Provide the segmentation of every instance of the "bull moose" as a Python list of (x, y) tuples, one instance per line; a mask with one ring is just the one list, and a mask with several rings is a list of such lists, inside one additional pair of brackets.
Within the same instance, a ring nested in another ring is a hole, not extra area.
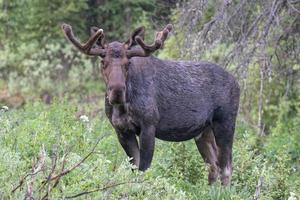
[(236, 117), (238, 110), (240, 93), (238, 84), (235, 78), (218, 65), (203, 61), (196, 62), (192, 61), (172, 61), (159, 59), (151, 54), (162, 47), (169, 33), (172, 29), (172, 25), (168, 25), (161, 31), (156, 33), (154, 43), (149, 45), (144, 42), (145, 27), (139, 27), (132, 33), (130, 38), (124, 43), (116, 41), (109, 43), (105, 43), (103, 30), (96, 27), (91, 27), (91, 36), (85, 44), (81, 44), (75, 37), (71, 26), (63, 23), (62, 28), (67, 39), (84, 54), (101, 57), (101, 73), (106, 85), (105, 112), (117, 135), (120, 143), (128, 156), (132, 158), (131, 162), (143, 171), (150, 167), (154, 151), (155, 137), (162, 140), (179, 142), (194, 139), (198, 149), (205, 162), (209, 165), (209, 171), (208, 180), (209, 184), (214, 183), (219, 176), (223, 185), (229, 185), (232, 172), (232, 148)]

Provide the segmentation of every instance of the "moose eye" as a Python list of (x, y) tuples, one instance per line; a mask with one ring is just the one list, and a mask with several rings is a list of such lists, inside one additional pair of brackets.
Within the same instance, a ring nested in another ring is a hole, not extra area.
[(125, 70), (128, 71), (130, 63), (130, 61), (127, 61), (124, 66)]
[(101, 66), (104, 70), (105, 69), (107, 65), (105, 64), (104, 60), (101, 60)]

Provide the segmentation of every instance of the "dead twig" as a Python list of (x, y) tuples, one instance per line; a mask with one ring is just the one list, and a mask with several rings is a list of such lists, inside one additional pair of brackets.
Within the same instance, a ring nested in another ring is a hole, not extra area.
[[(57, 158), (54, 159), (52, 163), (52, 169), (46, 180), (42, 182), (42, 186), (40, 190), (46, 185), (48, 185), (48, 188), (46, 194), (40, 199), (42, 200), (46, 200), (53, 189), (54, 188), (57, 186), (61, 178), (69, 173), (78, 167), (83, 163), (94, 153), (97, 146), (102, 139), (108, 135), (106, 134), (99, 138), (94, 146), (88, 154), (81, 160), (73, 166), (68, 169), (65, 169), (66, 160), (68, 152), (65, 155), (64, 153), (62, 164), (60, 171), (58, 175), (54, 175), (55, 170), (57, 165), (56, 166), (56, 162)], [(51, 182), (54, 181), (54, 182), (52, 185)]]
[(261, 176), (260, 175), (258, 182), (256, 186), (256, 189), (254, 195), (253, 200), (258, 200), (259, 198), (260, 191), (262, 186), (263, 181), (263, 177)]
[[(38, 159), (36, 166), (33, 166), (32, 168), (32, 172), (27, 174), (24, 176), (20, 178), (19, 184), (15, 187), (13, 189), (11, 192), (13, 193), (24, 184), (24, 183), (27, 178), (27, 177), (32, 176), (32, 177), (34, 176), (41, 171), (45, 161), (45, 157), (44, 153), (46, 152), (42, 152), (42, 151), (46, 151), (44, 150), (44, 146), (42, 146), (42, 150), (41, 152)], [(33, 165), (35, 165), (34, 163)]]
[[(62, 158), (62, 163), (58, 174), (54, 174), (57, 173), (58, 164), (58, 154), (56, 153), (53, 155), (52, 160), (52, 164), (51, 169), (49, 173), (42, 182), (40, 186), (39, 185), (39, 190), (40, 192), (44, 190), (45, 186), (47, 186), (47, 190), (45, 194), (39, 199), (43, 200), (47, 200), (51, 192), (59, 183), (60, 179), (64, 176), (68, 174), (77, 168), (83, 163), (94, 153), (97, 146), (101, 140), (107, 136), (109, 135), (107, 133), (99, 138), (91, 150), (87, 155), (74, 165), (67, 169), (65, 169), (65, 167), (67, 159), (66, 159), (69, 152), (65, 153)], [(44, 146), (43, 146), (37, 162), (33, 164), (32, 171), (21, 178), (18, 185), (11, 191), (13, 193), (24, 184), (24, 182), (29, 178), (27, 177), (31, 177), (30, 181), (26, 184), (28, 185), (25, 196), (25, 199), (33, 199), (33, 184), (35, 180), (37, 174), (43, 170), (45, 163), (45, 159), (46, 155), (45, 151)]]
[(208, 33), (212, 28), (212, 27), (215, 23), (223, 18), (226, 7), (230, 4), (230, 1), (226, 0), (223, 0), (223, 1), (220, 7), (219, 12), (217, 12), (217, 13), (210, 21), (205, 24), (204, 24), (202, 37), (204, 38), (202, 39), (206, 39)]
[(68, 174), (78, 167), (94, 153), (97, 146), (102, 139), (107, 136), (107, 134), (103, 136), (98, 139), (98, 140), (90, 152), (81, 160), (73, 166), (68, 169), (64, 170), (60, 173), (59, 174), (54, 176), (48, 180), (46, 180), (46, 182), (51, 181), (52, 181), (61, 177), (67, 174)]
[[(291, 2), (290, 0), (287, 0), (287, 3), (290, 8), (297, 13), (300, 14), (300, 10), (299, 10), (292, 4), (295, 4), (295, 2)], [(296, 2), (299, 3), (300, 1)]]
[(25, 195), (25, 200), (29, 200), (33, 199), (33, 187), (36, 176), (39, 172), (41, 172), (44, 167), (45, 163), (46, 151), (45, 153), (44, 145), (42, 145), (42, 148), (38, 159), (36, 163), (33, 163), (32, 172), (30, 175), (31, 177), (30, 181), (27, 184), (27, 189)]
[(80, 196), (85, 195), (96, 192), (101, 191), (107, 190), (107, 189), (115, 187), (126, 184), (129, 184), (142, 183), (146, 181), (130, 181), (128, 182), (122, 182), (113, 184), (103, 187), (98, 188), (88, 191), (84, 191), (74, 195), (65, 197), (68, 199), (75, 198), (76, 198)]

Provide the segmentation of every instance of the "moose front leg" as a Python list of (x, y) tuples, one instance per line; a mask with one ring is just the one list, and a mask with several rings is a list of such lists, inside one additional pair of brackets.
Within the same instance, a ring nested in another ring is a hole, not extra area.
[(153, 156), (154, 151), (155, 139), (155, 128), (153, 125), (149, 125), (141, 128), (141, 133), (139, 137), (140, 147), (140, 157), (139, 170), (144, 171), (148, 168), (150, 167)]
[(118, 139), (121, 145), (125, 151), (128, 157), (132, 158), (130, 162), (138, 167), (139, 165), (140, 158), (140, 154), (138, 144), (136, 137), (134, 133), (122, 133), (118, 131), (117, 130)]

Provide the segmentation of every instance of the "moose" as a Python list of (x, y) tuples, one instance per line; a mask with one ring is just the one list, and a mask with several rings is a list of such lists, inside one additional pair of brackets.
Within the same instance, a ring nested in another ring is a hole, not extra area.
[(74, 36), (71, 25), (63, 24), (62, 29), (66, 37), (78, 50), (87, 55), (101, 57), (101, 73), (106, 85), (105, 106), (105, 112), (117, 135), (119, 142), (132, 162), (139, 170), (144, 171), (150, 167), (155, 147), (155, 138), (167, 141), (179, 142), (194, 139), (201, 156), (209, 167), (208, 183), (212, 185), (219, 177), (223, 185), (229, 185), (232, 173), (232, 149), (236, 117), (238, 112), (240, 91), (238, 83), (232, 75), (216, 64), (204, 61), (172, 61), (159, 59), (151, 54), (163, 47), (165, 41), (173, 26), (169, 24), (161, 31), (156, 33), (154, 43), (149, 45), (144, 42), (145, 27), (137, 28), (126, 42), (115, 41), (110, 43), (105, 42), (103, 30), (96, 27), (91, 27), (91, 36), (84, 45)]

